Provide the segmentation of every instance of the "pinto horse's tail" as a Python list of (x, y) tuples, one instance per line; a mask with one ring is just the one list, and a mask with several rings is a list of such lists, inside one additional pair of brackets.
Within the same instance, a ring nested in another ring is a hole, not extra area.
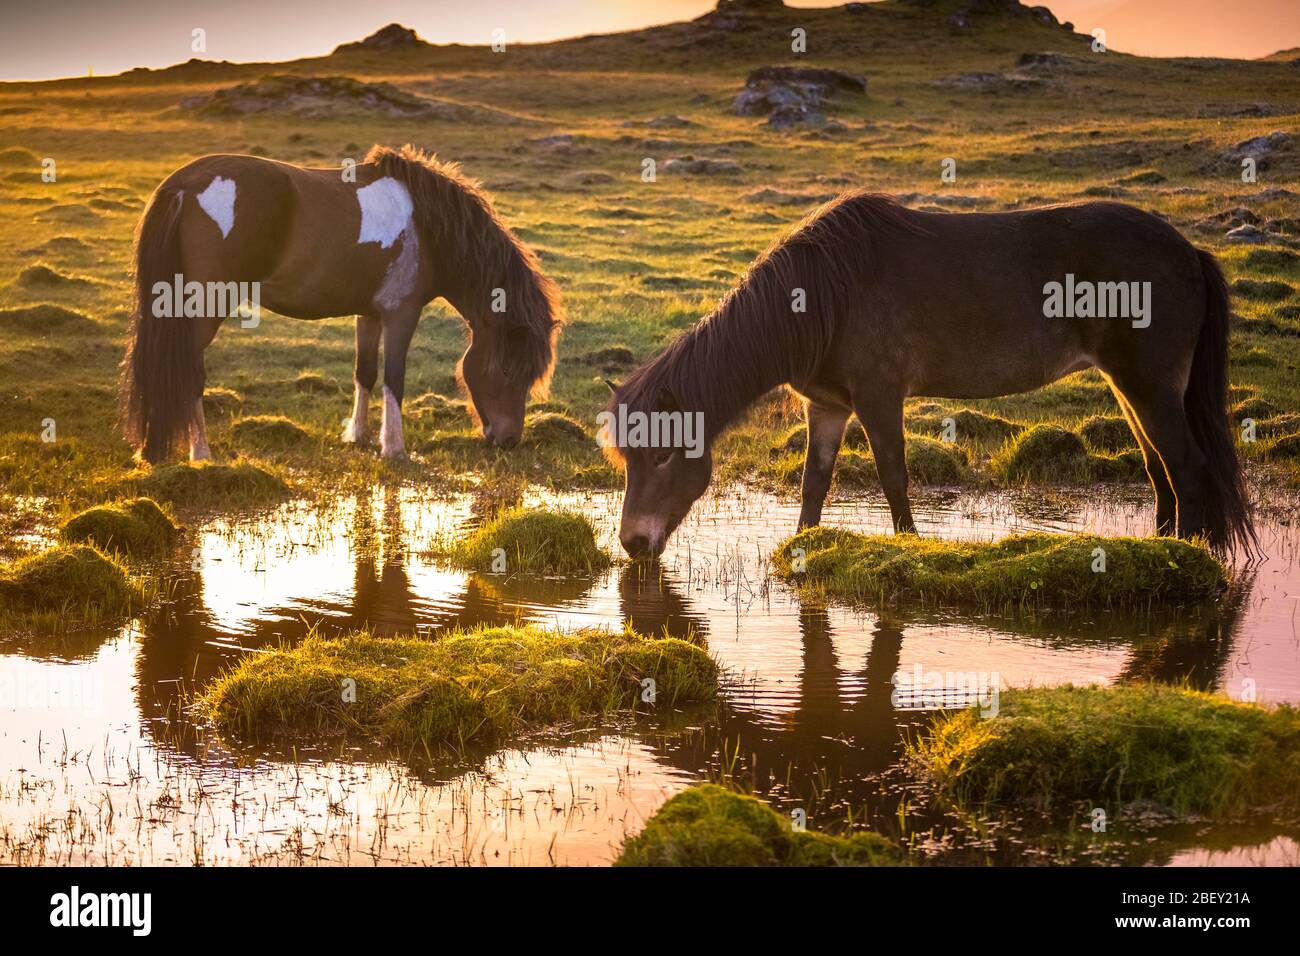
[(1189, 384), (1184, 399), (1184, 407), (1195, 441), (1205, 456), (1208, 479), (1206, 510), (1206, 529), (1210, 545), (1220, 552), (1239, 550), (1248, 556), (1257, 549), (1257, 540), (1248, 509), (1241, 466), (1236, 451), (1228, 415), (1228, 355), (1230, 320), (1229, 290), (1218, 262), (1210, 252), (1197, 250), (1204, 280), (1206, 315), (1194, 353)]
[(175, 314), (170, 317), (158, 317), (152, 305), (154, 287), (158, 282), (172, 286), (175, 277), (182, 272), (178, 233), (184, 192), (164, 185), (155, 191), (138, 227), (135, 243), (135, 289), (130, 338), (122, 364), (119, 392), (119, 419), (126, 437), (150, 464), (165, 460), (179, 440), (187, 435), (203, 385), (202, 357), (197, 347), (194, 319)]

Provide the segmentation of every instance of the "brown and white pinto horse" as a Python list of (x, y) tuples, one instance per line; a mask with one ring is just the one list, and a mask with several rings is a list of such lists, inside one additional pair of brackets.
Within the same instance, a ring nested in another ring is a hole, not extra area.
[[(384, 395), (380, 447), (385, 458), (404, 455), (401, 412), (408, 347), (425, 304), (443, 296), (468, 323), (470, 342), (457, 369), (486, 438), (497, 445), (512, 446), (521, 435), (527, 395), (546, 388), (554, 363), (554, 346), (561, 319), (555, 285), (541, 273), (536, 258), (501, 222), (485, 194), (457, 170), (409, 146), (399, 151), (378, 145), (353, 169), (310, 169), (246, 155), (212, 155), (195, 160), (169, 176), (154, 193), (137, 230), (133, 327), (122, 369), (120, 414), (125, 434), (150, 462), (162, 461), (186, 437), (192, 459), (209, 458), (202, 405), (205, 378), (203, 354), (224, 320), (236, 310), (242, 289), (256, 288), (258, 305), (304, 320), (357, 314), (354, 406), (342, 440), (357, 443), (367, 439), (367, 407), (376, 379), (380, 338), (384, 344)], [(158, 308), (160, 299), (178, 289), (219, 289), (221, 309)]]

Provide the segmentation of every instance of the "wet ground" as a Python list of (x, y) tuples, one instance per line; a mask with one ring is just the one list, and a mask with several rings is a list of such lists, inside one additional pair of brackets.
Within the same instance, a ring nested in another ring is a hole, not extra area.
[[(1272, 520), (1261, 527), (1266, 557), (1216, 614), (1021, 620), (971, 619), (952, 614), (879, 613), (808, 603), (766, 571), (766, 556), (796, 525), (795, 505), (749, 491), (714, 495), (696, 508), (657, 568), (623, 566), (592, 580), (545, 580), (464, 574), (432, 559), (436, 544), (477, 521), (471, 498), (433, 500), (409, 489), (380, 489), (330, 506), (291, 504), (261, 516), (224, 517), (194, 526), (167, 574), (165, 613), (127, 628), (59, 638), (0, 641), (0, 863), (605, 864), (668, 796), (698, 780), (732, 777), (785, 811), (803, 810), (811, 828), (834, 830), (865, 823), (910, 843), (935, 863), (1125, 862), (1182, 865), (1300, 863), (1300, 832), (1263, 825), (1116, 826), (1097, 836), (1081, 821), (1076, 833), (1044, 837), (1028, 821), (976, 832), (936, 810), (897, 767), (903, 735), (926, 719), (924, 704), (895, 693), (899, 674), (930, 686), (1024, 686), (1150, 679), (1179, 682), (1271, 703), (1300, 701), (1300, 531)], [(723, 703), (700, 711), (573, 728), (505, 750), (457, 760), (302, 740), (256, 749), (234, 748), (188, 719), (187, 695), (241, 655), (295, 640), (311, 628), (406, 633), (488, 622), (528, 621), (560, 627), (617, 626), (626, 619), (644, 632), (702, 632), (725, 671)], [(950, 495), (916, 502), (922, 534), (986, 539), (1025, 529), (1146, 534), (1152, 516), (1144, 501)], [(584, 510), (616, 552), (618, 495), (548, 498), (546, 506)], [(825, 523), (870, 532), (889, 527), (884, 502), (868, 499), (828, 506)]]

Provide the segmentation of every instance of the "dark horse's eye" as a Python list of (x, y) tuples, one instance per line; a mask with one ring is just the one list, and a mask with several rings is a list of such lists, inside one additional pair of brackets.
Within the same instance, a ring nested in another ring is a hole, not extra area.
[(655, 467), (661, 467), (667, 464), (671, 459), (675, 453), (675, 449), (667, 448), (669, 449), (658, 449), (653, 451), (651, 456), (652, 462)]

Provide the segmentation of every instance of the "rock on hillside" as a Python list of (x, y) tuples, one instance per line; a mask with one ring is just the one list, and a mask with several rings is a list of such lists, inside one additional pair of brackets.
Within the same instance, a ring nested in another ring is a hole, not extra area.
[(333, 53), (361, 50), (390, 50), (422, 47), (428, 45), (414, 30), (395, 23), (391, 23), (362, 40), (339, 45)]
[(180, 101), (180, 108), (200, 115), (221, 117), (276, 113), (306, 117), (327, 117), (349, 112), (362, 112), (397, 117), (417, 117), (458, 121), (494, 118), (498, 121), (509, 120), (507, 114), (416, 96), (387, 83), (370, 83), (343, 76), (320, 77), (289, 75), (268, 75), (251, 82), (219, 89), (210, 94), (188, 97)]

